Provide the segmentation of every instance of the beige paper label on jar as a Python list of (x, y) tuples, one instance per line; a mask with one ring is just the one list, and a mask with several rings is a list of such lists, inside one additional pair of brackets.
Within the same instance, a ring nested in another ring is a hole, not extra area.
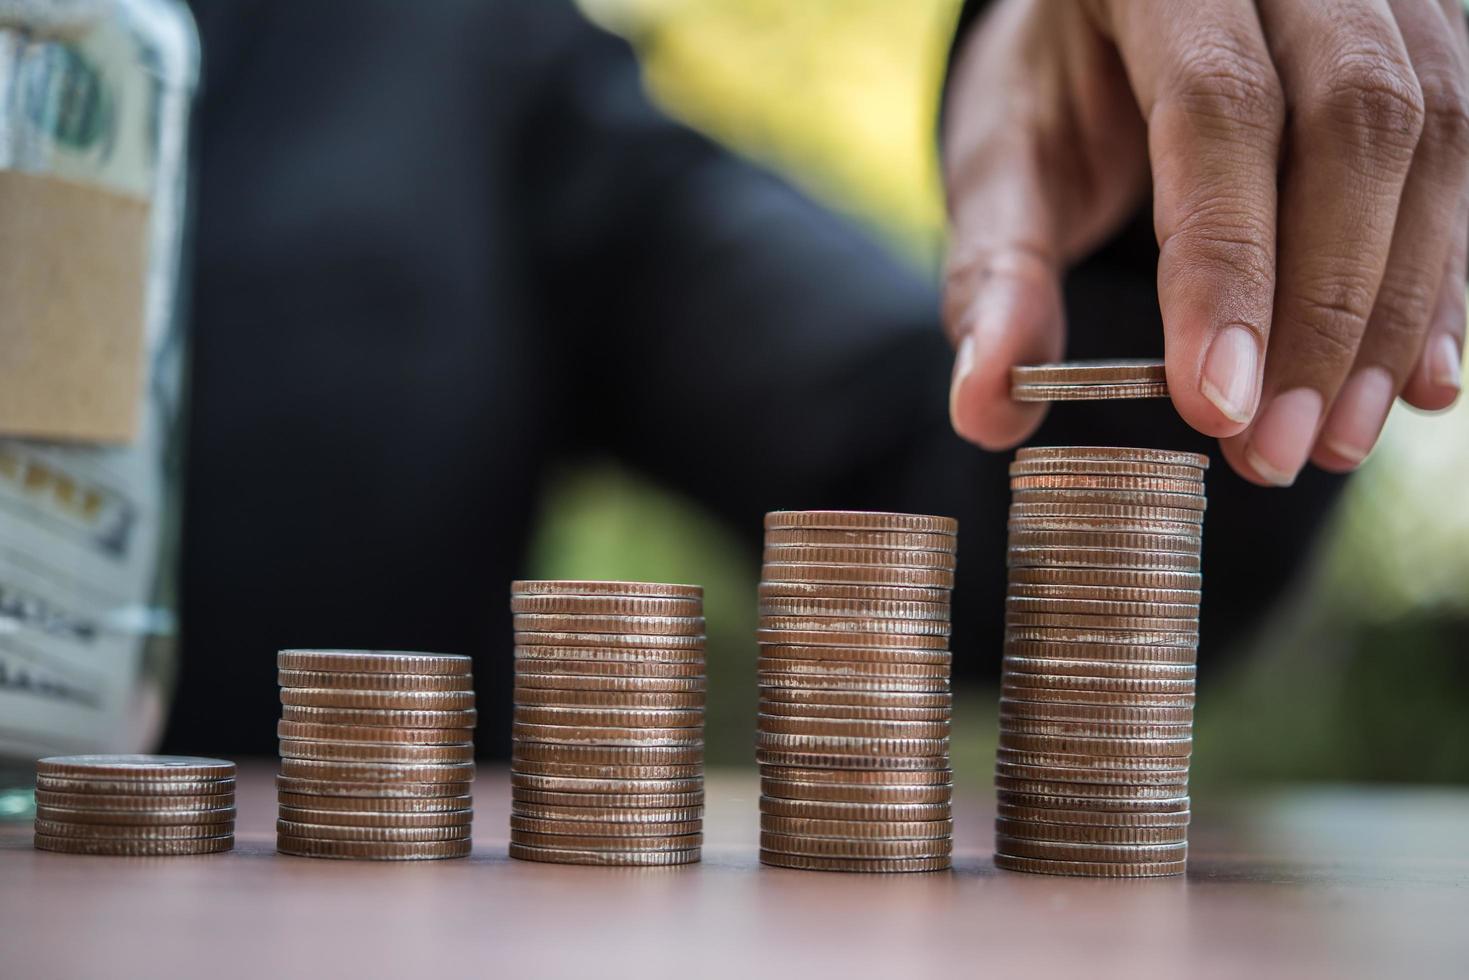
[(143, 394), (143, 336), (149, 205), (143, 200), (50, 177), (0, 169), (0, 435), (110, 443), (129, 442), (135, 437)]

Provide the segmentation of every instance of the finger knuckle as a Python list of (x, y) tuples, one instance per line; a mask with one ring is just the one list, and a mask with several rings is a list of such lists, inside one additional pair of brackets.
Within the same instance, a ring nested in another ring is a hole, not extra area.
[(1433, 152), (1442, 153), (1457, 161), (1469, 160), (1469, 89), (1458, 73), (1434, 72), (1420, 75), (1424, 112), (1422, 145)]
[(1372, 308), (1376, 290), (1366, 276), (1338, 275), (1301, 284), (1297, 297), (1299, 319), (1306, 332), (1305, 337), (1309, 354), (1333, 362), (1351, 358), (1354, 354)]
[(1415, 350), (1418, 337), (1422, 334), (1437, 304), (1437, 290), (1420, 278), (1415, 277), (1408, 281), (1385, 281), (1379, 290), (1372, 316), (1371, 327), (1375, 334), (1380, 334), (1390, 348)]
[(1186, 111), (1197, 118), (1272, 132), (1277, 138), (1284, 125), (1285, 103), (1281, 86), (1273, 66), (1254, 55), (1222, 42), (1200, 44), (1181, 68), (1176, 96)]
[(1177, 238), (1191, 264), (1226, 268), (1240, 288), (1254, 294), (1269, 295), (1275, 285), (1275, 259), (1272, 246), (1273, 231), (1260, 219), (1249, 212), (1233, 211), (1225, 215), (1207, 209), (1195, 213), (1183, 227)]
[(1381, 52), (1364, 52), (1338, 58), (1314, 99), (1309, 100), (1302, 117), (1328, 134), (1367, 155), (1409, 159), (1421, 136), (1425, 118), (1424, 97), (1416, 76), (1410, 68)]

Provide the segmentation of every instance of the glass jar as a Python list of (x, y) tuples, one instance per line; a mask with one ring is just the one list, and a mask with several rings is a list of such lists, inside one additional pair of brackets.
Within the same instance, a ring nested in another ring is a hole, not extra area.
[(33, 807), (33, 760), (45, 754), (147, 751), (161, 735), (175, 670), (175, 580), (180, 503), (185, 341), (178, 293), (185, 211), (189, 115), (199, 70), (198, 35), (186, 7), (173, 0), (0, 0), (0, 317), (0, 816), (29, 817)]

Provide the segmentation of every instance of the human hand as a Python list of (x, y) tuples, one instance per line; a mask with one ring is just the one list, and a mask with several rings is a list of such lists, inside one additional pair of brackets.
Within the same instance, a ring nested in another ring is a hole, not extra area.
[(1010, 366), (1060, 360), (1065, 342), (1060, 281), (1066, 266), (1113, 233), (1152, 189), (1168, 382), (1175, 407), (1193, 427), (1218, 438), (1237, 472), (1258, 484), (1289, 485), (1308, 460), (1332, 471), (1350, 470), (1372, 450), (1396, 396), (1421, 409), (1445, 409), (1458, 397), (1465, 324), (1466, 239), (1469, 235), (1469, 35), (1456, 0), (999, 0), (961, 44), (949, 92), (944, 159), (952, 232), (944, 301), (945, 326), (958, 350), (950, 402), (954, 426), (966, 438), (993, 450), (1016, 444), (1038, 426), (1045, 408), (1009, 398)]

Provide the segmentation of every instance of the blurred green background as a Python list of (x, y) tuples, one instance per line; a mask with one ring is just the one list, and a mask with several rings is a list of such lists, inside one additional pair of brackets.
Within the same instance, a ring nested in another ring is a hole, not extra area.
[[(1382, 445), (1351, 487), (1305, 577), (1258, 628), (1256, 641), (1201, 690), (1193, 771), (1195, 789), (1274, 780), (1469, 782), (1469, 428), (1469, 410), (1461, 405), (1436, 419), (1395, 411)], [(581, 0), (586, 13), (636, 45), (650, 90), (668, 111), (793, 179), (814, 196), (864, 222), (905, 259), (937, 275), (944, 223), (931, 126), (957, 0)], [(693, 504), (615, 468), (588, 468), (563, 473), (543, 510), (531, 569), (535, 576), (624, 578), (703, 583), (706, 588), (710, 662), (709, 759), (712, 763), (752, 763), (757, 560)], [(955, 766), (961, 780), (988, 780), (996, 728), (994, 690), (961, 689), (956, 710)], [(998, 658), (1000, 650), (959, 649), (955, 658)], [(1206, 593), (1202, 657), (1220, 653), (1209, 648)]]

